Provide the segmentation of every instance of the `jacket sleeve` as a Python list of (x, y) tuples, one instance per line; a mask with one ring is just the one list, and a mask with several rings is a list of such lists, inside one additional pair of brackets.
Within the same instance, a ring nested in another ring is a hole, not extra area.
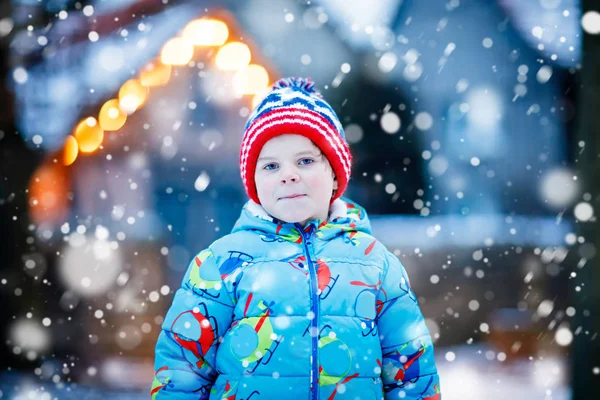
[(377, 314), (376, 318), (382, 350), (382, 360), (381, 373), (383, 382), (385, 399), (428, 400), (441, 400), (440, 384), (434, 357), (434, 350), (431, 337), (415, 295), (411, 289), (409, 279), (404, 267), (397, 257), (388, 251), (386, 258), (386, 267), (377, 300)]
[(219, 342), (232, 323), (234, 303), (221, 276), (215, 257), (209, 248), (199, 253), (191, 262), (183, 279), (181, 286), (175, 294), (172, 304), (165, 317), (155, 350), (155, 376), (151, 390), (152, 400), (177, 399), (208, 399), (212, 387), (218, 375), (215, 363), (216, 354)]

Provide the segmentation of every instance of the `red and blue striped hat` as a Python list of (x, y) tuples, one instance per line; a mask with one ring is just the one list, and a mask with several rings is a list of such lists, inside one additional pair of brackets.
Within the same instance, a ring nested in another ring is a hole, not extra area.
[(335, 112), (331, 107), (314, 88), (314, 82), (307, 78), (291, 77), (281, 79), (272, 85), (272, 89), (251, 114), (245, 127), (240, 154), (240, 168), (243, 182), (250, 199), (260, 204), (254, 180), (257, 159), (264, 144), (272, 138), (279, 135), (292, 133), (305, 136), (318, 146), (331, 164), (338, 181), (338, 189), (331, 201), (332, 202), (343, 194), (350, 178), (352, 157), (345, 136), (343, 128)]

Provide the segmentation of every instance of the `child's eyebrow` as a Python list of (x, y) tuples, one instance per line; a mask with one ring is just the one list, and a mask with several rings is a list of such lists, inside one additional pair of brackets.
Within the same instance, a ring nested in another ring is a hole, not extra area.
[[(314, 152), (309, 150), (305, 150), (307, 151), (302, 151), (295, 154), (294, 156), (297, 157), (303, 155), (311, 155), (315, 156)], [(277, 158), (275, 157), (262, 157), (258, 159), (257, 162), (269, 160), (274, 160)]]

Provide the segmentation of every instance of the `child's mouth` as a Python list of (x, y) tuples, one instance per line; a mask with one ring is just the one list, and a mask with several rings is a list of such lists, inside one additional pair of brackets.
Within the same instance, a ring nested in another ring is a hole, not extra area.
[(289, 199), (294, 199), (306, 196), (307, 195), (301, 194), (295, 194), (293, 195), (292, 195), (280, 198), (280, 200)]

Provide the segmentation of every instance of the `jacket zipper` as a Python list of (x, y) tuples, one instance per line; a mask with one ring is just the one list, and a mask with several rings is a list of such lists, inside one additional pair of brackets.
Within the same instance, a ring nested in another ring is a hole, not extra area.
[(312, 370), (312, 394), (311, 398), (315, 400), (319, 399), (319, 377), (318, 342), (318, 338), (317, 334), (319, 325), (318, 321), (319, 317), (319, 299), (317, 281), (317, 273), (311, 260), (307, 242), (310, 237), (310, 231), (306, 236), (301, 225), (296, 224), (302, 235), (303, 239), (304, 250), (311, 278), (312, 311), (314, 316), (311, 322), (312, 329), (310, 333), (311, 334), (312, 352), (312, 362), (311, 366)]

